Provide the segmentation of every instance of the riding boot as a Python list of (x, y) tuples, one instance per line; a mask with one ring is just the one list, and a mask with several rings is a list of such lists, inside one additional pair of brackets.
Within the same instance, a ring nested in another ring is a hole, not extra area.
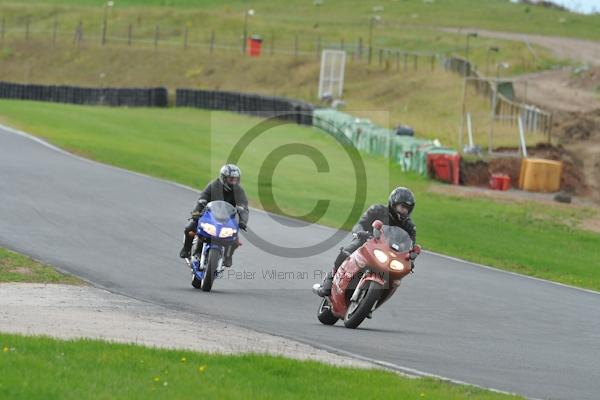
[(334, 272), (329, 272), (324, 279), (319, 289), (317, 294), (321, 297), (325, 297), (330, 296), (333, 283), (333, 277)]
[(336, 258), (334, 262), (334, 266), (332, 271), (327, 274), (322, 283), (317, 294), (321, 297), (325, 297), (330, 295), (333, 283), (333, 278), (335, 274), (341, 265), (349, 255), (347, 251), (343, 247), (340, 248), (340, 252)]
[(191, 235), (186, 234), (184, 237), (184, 243), (179, 255), (180, 255), (181, 258), (189, 258), (191, 255), (191, 250), (193, 242), (193, 237), (189, 236)]

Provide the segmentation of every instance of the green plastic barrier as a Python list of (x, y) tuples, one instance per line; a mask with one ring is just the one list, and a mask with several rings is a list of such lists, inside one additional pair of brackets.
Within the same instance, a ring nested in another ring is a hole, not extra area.
[(400, 165), (402, 171), (414, 171), (424, 176), (427, 172), (426, 167), (427, 154), (432, 151), (451, 151), (456, 154), (454, 150), (446, 149), (434, 145), (433, 141), (421, 139), (410, 136), (397, 136), (394, 131), (380, 127), (366, 119), (361, 119), (334, 109), (315, 109), (313, 113), (313, 125), (333, 135), (338, 139), (351, 144), (358, 149), (367, 153), (382, 156), (388, 158), (394, 163)]

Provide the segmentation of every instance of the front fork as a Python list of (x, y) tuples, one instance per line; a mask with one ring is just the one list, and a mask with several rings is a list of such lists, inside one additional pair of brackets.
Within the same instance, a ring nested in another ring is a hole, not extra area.
[[(374, 281), (380, 283), (385, 288), (385, 281), (380, 277), (375, 274), (370, 273), (370, 271), (365, 271), (363, 276), (357, 285), (350, 299), (350, 302), (358, 302), (359, 298), (365, 289), (365, 285), (370, 281)], [(379, 301), (375, 302), (371, 310), (374, 311), (377, 307)]]
[[(193, 274), (197, 276), (201, 279), (203, 277), (206, 267), (208, 252), (211, 247), (217, 247), (215, 246), (211, 246), (206, 242), (202, 242), (202, 248), (199, 252), (198, 251), (194, 251), (198, 245), (198, 236), (196, 236), (193, 243), (191, 261), (185, 260), (191, 268)], [(218, 248), (221, 255), (219, 264), (216, 271), (216, 278), (221, 278), (224, 268), (222, 264), (223, 252), (223, 248), (219, 247)], [(198, 258), (198, 254), (199, 253), (200, 257)]]

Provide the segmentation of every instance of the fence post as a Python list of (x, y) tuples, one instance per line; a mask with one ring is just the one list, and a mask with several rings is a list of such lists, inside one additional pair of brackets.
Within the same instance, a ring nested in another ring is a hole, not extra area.
[(132, 42), (132, 25), (131, 22), (128, 26), (128, 46), (130, 46), (131, 48)]
[(156, 49), (158, 45), (160, 30), (158, 23), (155, 27), (154, 44), (154, 48)]
[(363, 47), (363, 42), (362, 37), (359, 37), (358, 44), (358, 58), (359, 60), (362, 59)]
[(53, 24), (53, 28), (52, 41), (54, 47), (56, 44), (57, 33), (58, 21), (56, 15), (54, 18)]
[(188, 46), (188, 29), (187, 25), (184, 29), (184, 41), (183, 46), (184, 50), (187, 50)]
[(400, 56), (400, 52), (398, 51), (396, 51), (396, 71), (399, 71)]
[(317, 39), (316, 54), (317, 61), (320, 57), (321, 49), (321, 36), (319, 35)]
[(295, 36), (294, 47), (294, 57), (297, 58), (298, 56), (298, 35), (296, 32)]
[(389, 50), (387, 50), (385, 54), (385, 60), (384, 62), (386, 71), (390, 69), (390, 62), (391, 56), (390, 58), (391, 51)]
[(73, 42), (75, 44), (80, 45), (83, 39), (83, 30), (82, 21), (79, 21), (79, 22), (75, 30)]
[(215, 33), (214, 28), (212, 31), (211, 29), (210, 45), (209, 50), (211, 55), (213, 53), (215, 44)]
[(379, 49), (378, 54), (378, 60), (379, 66), (382, 66), (383, 58), (383, 49)]
[(548, 132), (547, 130), (548, 136), (548, 144), (551, 144), (551, 136), (553, 125), (553, 114), (550, 114), (548, 125)]
[(4, 16), (2, 19), (2, 24), (0, 28), (0, 43), (3, 47), (4, 46), (5, 36), (6, 18)]

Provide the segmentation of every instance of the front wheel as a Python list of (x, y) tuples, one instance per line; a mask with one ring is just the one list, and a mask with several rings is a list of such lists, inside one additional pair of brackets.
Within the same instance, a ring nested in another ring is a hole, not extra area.
[(380, 299), (383, 287), (380, 283), (371, 280), (362, 291), (363, 291), (356, 302), (351, 302), (344, 319), (344, 323), (345, 327), (353, 329), (359, 326), (367, 316), (368, 316), (376, 302)]
[(210, 248), (208, 252), (206, 265), (206, 269), (201, 284), (201, 289), (206, 292), (211, 291), (215, 276), (215, 273), (217, 269), (219, 260), (221, 255), (219, 249), (215, 248)]
[(339, 318), (334, 315), (331, 308), (331, 304), (328, 297), (324, 297), (321, 302), (318, 309), (318, 316), (317, 314), (318, 319), (322, 324), (329, 325), (333, 325), (337, 322)]

